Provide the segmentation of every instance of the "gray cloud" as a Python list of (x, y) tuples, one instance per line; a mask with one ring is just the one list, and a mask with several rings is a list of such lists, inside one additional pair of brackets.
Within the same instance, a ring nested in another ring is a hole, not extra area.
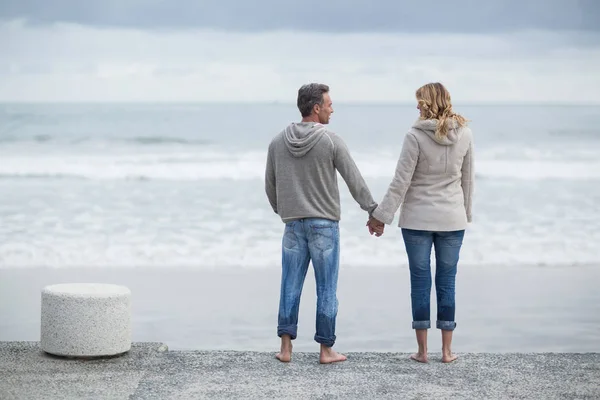
[[(382, 0), (307, 0), (301, 1), (267, 0), (132, 0), (1, 0), (0, 5), (0, 19), (9, 20), (22, 18), (33, 24), (50, 24), (58, 22), (68, 22), (94, 26), (123, 27), (146, 29), (221, 29), (235, 31), (266, 31), (284, 29), (304, 31), (339, 32), (450, 32), (473, 33), (503, 32), (528, 29), (600, 31), (600, 0), (464, 0), (416, 1)], [(325, 42), (319, 43), (315, 46), (326, 46)]]
[[(74, 25), (29, 25), (17, 22), (0, 25), (0, 101), (288, 101), (299, 85), (309, 81), (322, 81), (334, 88), (336, 101), (385, 102), (412, 101), (415, 88), (429, 81), (442, 81), (450, 87), (454, 97), (462, 102), (496, 101), (507, 102), (600, 102), (600, 45), (591, 45), (593, 40), (600, 44), (599, 32), (579, 32), (569, 36), (562, 31), (539, 31), (482, 34), (442, 33), (425, 35), (409, 33), (361, 33), (337, 34), (305, 32), (219, 32), (188, 30), (168, 31), (116, 29)], [(310, 49), (310, 57), (298, 50), (312, 43), (319, 44)], [(590, 45), (579, 46), (586, 37)]]

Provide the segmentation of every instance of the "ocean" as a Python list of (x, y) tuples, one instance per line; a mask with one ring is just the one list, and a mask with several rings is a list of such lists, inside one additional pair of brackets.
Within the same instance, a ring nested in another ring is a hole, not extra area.
[[(0, 106), (0, 267), (130, 267), (161, 266), (278, 268), (280, 260), (280, 242), (283, 225), (266, 201), (263, 181), (266, 150), (271, 138), (290, 122), (299, 119), (294, 105), (28, 105), (6, 104)], [(467, 234), (461, 262), (485, 267), (490, 264), (582, 264), (598, 262), (600, 234), (600, 107), (564, 106), (467, 106), (455, 108), (470, 120), (475, 139), (476, 184), (474, 206), (474, 222)], [(339, 105), (335, 108), (330, 128), (345, 139), (377, 202), (382, 198), (392, 178), (403, 137), (418, 114), (414, 106)], [(364, 225), (367, 217), (351, 197), (342, 179), (341, 265), (372, 265), (392, 267), (407, 263), (398, 233), (371, 240)]]
[[(25, 285), (27, 273), (45, 274), (50, 282), (56, 274), (68, 280), (69, 271), (92, 274), (110, 270), (142, 278), (145, 271), (188, 271), (210, 280), (210, 272), (274, 277), (268, 316), (276, 314), (281, 238), (284, 226), (268, 205), (263, 182), (266, 151), (270, 140), (289, 123), (300, 118), (294, 104), (0, 104), (0, 277), (4, 277), (5, 299), (9, 275)], [(505, 282), (504, 295), (522, 286), (510, 284), (508, 272), (495, 282), (497, 271), (519, 271), (520, 265), (531, 280), (521, 290), (542, 290), (535, 278), (553, 270), (556, 287), (574, 274), (582, 285), (571, 287), (563, 296), (597, 296), (588, 277), (598, 277), (600, 229), (600, 106), (528, 105), (456, 105), (454, 109), (469, 119), (474, 134), (476, 181), (472, 224), (468, 229), (462, 251), (458, 279), (460, 291), (461, 267), (476, 273), (479, 286)], [(377, 202), (381, 200), (391, 180), (405, 133), (419, 115), (414, 105), (335, 104), (330, 129), (345, 140)], [(345, 273), (363, 280), (365, 268), (382, 277), (397, 273), (406, 280), (406, 256), (398, 227), (387, 227), (383, 238), (370, 237), (365, 226), (367, 216), (352, 199), (344, 182), (339, 178), (342, 199), (341, 244), (341, 283)], [(15, 340), (16, 334), (35, 340), (37, 304), (29, 307), (25, 325), (14, 315), (0, 325), (0, 340)], [(234, 340), (179, 342), (178, 347), (235, 347)], [(369, 335), (361, 335), (357, 325), (355, 349), (380, 349)], [(579, 322), (599, 307), (577, 302), (577, 313), (565, 312)], [(541, 324), (554, 322), (546, 300), (537, 302), (535, 295), (529, 300), (548, 316)], [(499, 350), (522, 349), (532, 344), (531, 340), (521, 343), (512, 341)], [(272, 319), (260, 317), (273, 342)], [(397, 319), (410, 328), (410, 315), (398, 314)], [(600, 317), (594, 317), (590, 332), (600, 331)], [(266, 341), (248, 343), (251, 348), (266, 349)], [(477, 343), (476, 349), (486, 349), (486, 341)], [(468, 293), (479, 293), (482, 288), (473, 286)], [(568, 332), (556, 340), (566, 344)], [(590, 345), (599, 337), (590, 336)]]

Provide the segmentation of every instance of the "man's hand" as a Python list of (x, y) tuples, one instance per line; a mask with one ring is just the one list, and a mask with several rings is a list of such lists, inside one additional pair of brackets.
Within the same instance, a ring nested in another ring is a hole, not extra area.
[(370, 217), (366, 225), (368, 228), (369, 232), (371, 235), (375, 234), (377, 238), (378, 237), (383, 236), (385, 224), (377, 219), (373, 217)]

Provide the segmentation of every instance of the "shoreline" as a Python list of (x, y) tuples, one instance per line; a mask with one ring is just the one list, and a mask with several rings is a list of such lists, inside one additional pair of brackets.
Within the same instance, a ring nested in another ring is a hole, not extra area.
[[(123, 284), (132, 290), (132, 341), (137, 342), (164, 341), (172, 350), (209, 350), (272, 351), (280, 347), (276, 332), (280, 277), (280, 270), (228, 269), (197, 269), (165, 267), (161, 268), (136, 268), (0, 269), (0, 341), (39, 341), (41, 290), (46, 285), (64, 282), (99, 282)], [(593, 266), (588, 268), (466, 267), (459, 267), (457, 282), (457, 325), (453, 345), (457, 353), (479, 353), (546, 352), (567, 353), (597, 351), (600, 328), (600, 295), (596, 284), (600, 279), (600, 268)], [(340, 272), (338, 290), (339, 308), (336, 333), (336, 349), (342, 352), (414, 352), (416, 347), (411, 325), (409, 273), (407, 268), (342, 268)], [(314, 278), (311, 270), (307, 275), (300, 306), (298, 337), (294, 344), (296, 351), (314, 351), (318, 346), (313, 340), (316, 296)], [(429, 342), (430, 352), (440, 351), (441, 343), (437, 329), (431, 329)], [(435, 322), (435, 289), (431, 297), (432, 310), (431, 317)]]

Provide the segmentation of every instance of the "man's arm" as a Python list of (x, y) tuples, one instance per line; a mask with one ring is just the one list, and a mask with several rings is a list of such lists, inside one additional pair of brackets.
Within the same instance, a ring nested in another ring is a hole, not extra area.
[(265, 190), (270, 204), (274, 212), (277, 213), (277, 203), (276, 182), (276, 178), (273, 152), (274, 154), (273, 145), (274, 144), (270, 144), (268, 152), (267, 157), (265, 177)]
[(382, 222), (389, 224), (393, 223), (394, 216), (400, 205), (404, 200), (407, 191), (409, 187), (417, 164), (419, 153), (419, 149), (417, 140), (413, 135), (409, 133), (405, 137), (400, 156), (396, 168), (395, 175), (389, 187), (387, 192), (378, 208), (373, 213), (373, 217)]
[(332, 135), (332, 141), (334, 144), (334, 165), (346, 183), (352, 196), (362, 209), (368, 212), (370, 215), (377, 205), (373, 198), (369, 189), (366, 184), (347, 147), (343, 140), (338, 135)]
[(472, 203), (474, 183), (474, 176), (473, 153), (473, 145), (471, 140), (469, 148), (463, 160), (461, 171), (462, 172), (461, 183), (462, 188), (464, 197), (464, 205), (467, 217), (468, 223), (472, 222)]

